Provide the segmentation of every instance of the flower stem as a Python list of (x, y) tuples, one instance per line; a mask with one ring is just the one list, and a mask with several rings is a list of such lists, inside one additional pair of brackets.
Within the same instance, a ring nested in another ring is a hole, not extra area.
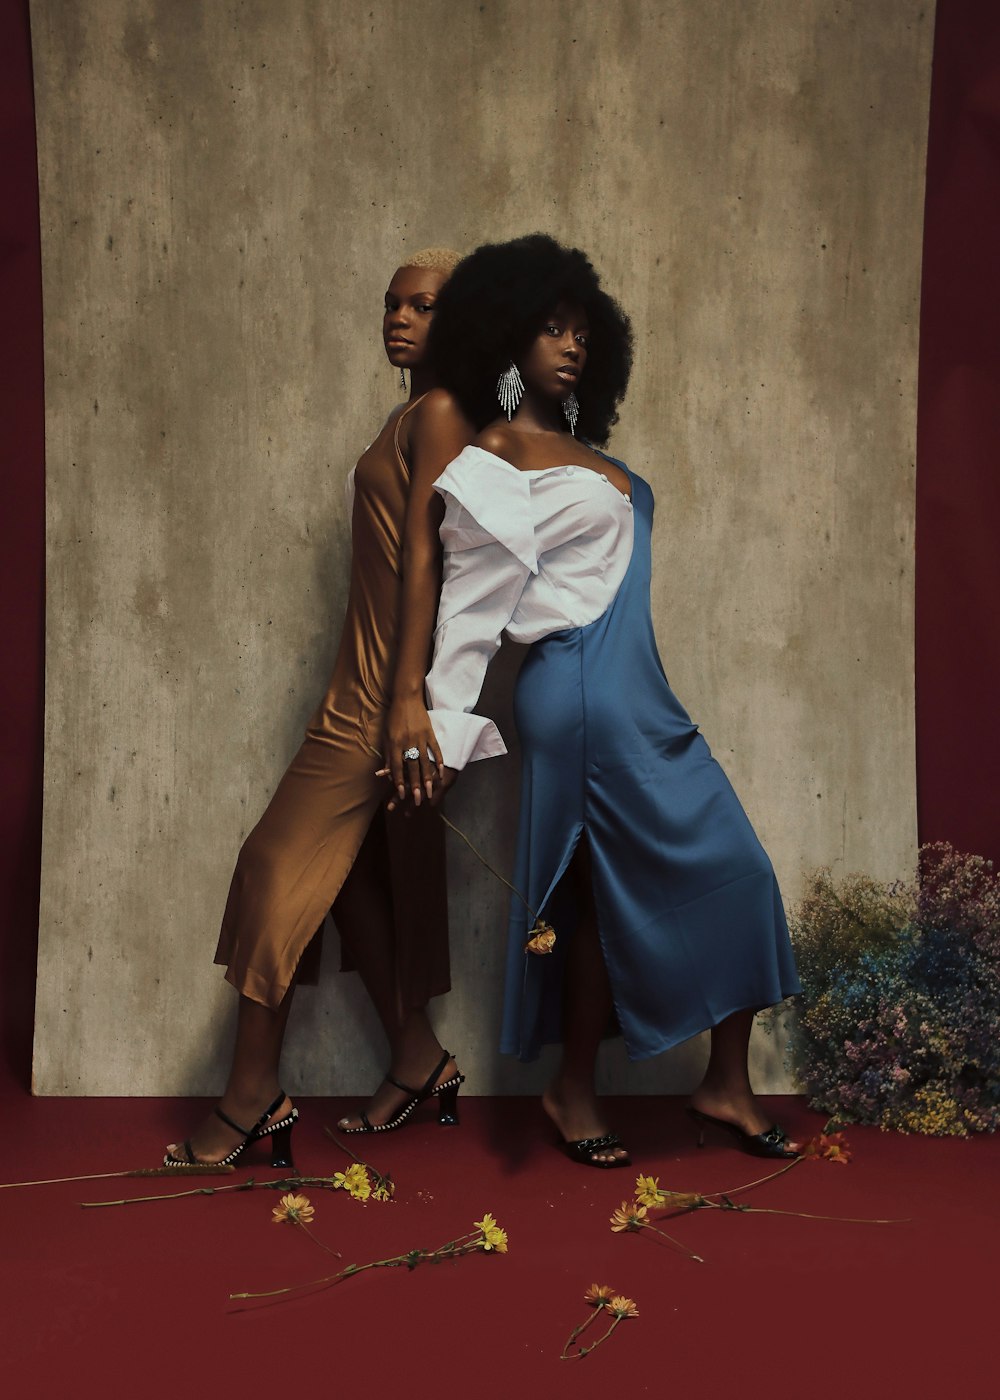
[(798, 1217), (816, 1220), (835, 1221), (846, 1223), (899, 1224), (910, 1223), (910, 1218), (885, 1219), (877, 1218), (865, 1218), (843, 1217), (785, 1210), (774, 1208), (762, 1208), (746, 1207), (740, 1209), (739, 1213), (764, 1213)]
[(457, 1257), (470, 1251), (470, 1243), (480, 1232), (471, 1232), (430, 1251), (419, 1249), (360, 1265), (349, 1265), (335, 1274), (318, 1279), (268, 1291), (231, 1293), (230, 1299), (262, 1298), (279, 1296), (314, 1287), (332, 1286), (354, 1275), (380, 1267), (413, 1267), (422, 1262), (436, 1262), (443, 1257)]
[[(591, 1326), (601, 1310), (600, 1308), (594, 1308), (585, 1320), (572, 1331), (564, 1345), (560, 1359), (577, 1359), (570, 1353), (570, 1349), (576, 1340), (587, 1328)], [(586, 1354), (585, 1348), (581, 1354)]]
[(692, 1260), (696, 1262), (705, 1262), (703, 1258), (687, 1248), (673, 1237), (658, 1227), (644, 1221), (641, 1228), (651, 1230), (666, 1239), (672, 1245)]
[[(446, 817), (443, 812), (439, 812), (441, 821), (465, 843), (484, 867), (507, 887), (522, 903), (536, 921), (539, 917), (538, 913), (530, 906), (522, 894), (490, 864), (470, 839), (453, 823)], [(383, 754), (369, 743), (367, 747), (374, 756), (381, 761), (385, 762)]]
[(779, 1177), (801, 1163), (804, 1159), (800, 1156), (794, 1158), (781, 1168), (776, 1171), (754, 1181), (729, 1190), (707, 1193), (712, 1196), (728, 1196), (749, 1190)]
[(339, 1259), (343, 1257), (341, 1253), (333, 1249), (318, 1238), (312, 1232), (301, 1220), (296, 1220), (296, 1225), (298, 1225), (308, 1237), (322, 1249)]
[(516, 896), (536, 921), (540, 917), (516, 887), (496, 870), (468, 837), (441, 812), (440, 816), (443, 823), (458, 836), (470, 849), (484, 867), (508, 889)]
[(0, 1190), (51, 1184), (153, 1175), (176, 1175), (180, 1174), (195, 1175), (231, 1174), (235, 1168), (231, 1166), (201, 1164), (189, 1167), (142, 1169), (135, 1169), (22, 1182), (0, 1183)]
[(194, 1196), (198, 1195), (209, 1196), (225, 1191), (244, 1190), (249, 1188), (241, 1183), (230, 1186), (213, 1188), (201, 1187), (179, 1192), (123, 1198), (115, 1200), (96, 1202), (80, 1202), (81, 1208), (98, 1208), (124, 1205)]
[(324, 1125), (324, 1132), (329, 1139), (357, 1163), (366, 1167), (370, 1166), (354, 1153), (352, 1149), (337, 1136), (328, 1126)]
[(574, 1355), (568, 1355), (564, 1354), (560, 1359), (580, 1359), (584, 1358), (611, 1336), (614, 1330), (623, 1319), (619, 1316), (615, 1316), (607, 1331), (588, 1347), (582, 1347)]

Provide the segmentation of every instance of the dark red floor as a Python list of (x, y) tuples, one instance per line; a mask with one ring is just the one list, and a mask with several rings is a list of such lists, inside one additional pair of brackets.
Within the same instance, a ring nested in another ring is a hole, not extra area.
[[(1000, 1241), (1000, 1140), (940, 1141), (850, 1130), (854, 1159), (847, 1167), (808, 1162), (754, 1194), (754, 1204), (835, 1214), (910, 1218), (906, 1225), (868, 1226), (701, 1212), (669, 1227), (707, 1261), (694, 1265), (648, 1237), (612, 1235), (607, 1217), (632, 1190), (634, 1172), (596, 1172), (572, 1164), (555, 1151), (533, 1100), (466, 1100), (461, 1129), (440, 1130), (429, 1114), (403, 1131), (366, 1140), (369, 1158), (398, 1180), (397, 1202), (387, 1207), (314, 1191), (316, 1233), (353, 1263), (446, 1241), (490, 1210), (510, 1234), (510, 1253), (406, 1271), (379, 1270), (294, 1302), (238, 1307), (227, 1294), (318, 1277), (337, 1265), (294, 1229), (270, 1223), (275, 1194), (261, 1191), (85, 1211), (77, 1203), (181, 1188), (161, 1179), (94, 1182), (0, 1192), (4, 1388), (8, 1394), (200, 1399), (262, 1389), (270, 1396), (606, 1396), (847, 1397), (995, 1395), (995, 1273)], [(192, 1106), (176, 1100), (42, 1100), (12, 1093), (4, 1097), (4, 1181), (156, 1164), (163, 1143), (190, 1125)], [(697, 1152), (679, 1101), (631, 1098), (614, 1104), (614, 1121), (628, 1137), (638, 1166), (675, 1189), (725, 1190), (762, 1174), (761, 1165), (718, 1141)], [(622, 1325), (606, 1347), (581, 1362), (559, 1361), (564, 1336), (587, 1314), (581, 1295), (591, 1282), (608, 1283), (637, 1300), (641, 1318)], [(348, 1161), (321, 1133), (343, 1110), (339, 1101), (304, 1100), (296, 1153), (299, 1170), (329, 1175)], [(823, 1122), (797, 1099), (773, 1100), (774, 1110), (792, 1130), (808, 1137)], [(238, 1177), (270, 1175), (260, 1157)]]

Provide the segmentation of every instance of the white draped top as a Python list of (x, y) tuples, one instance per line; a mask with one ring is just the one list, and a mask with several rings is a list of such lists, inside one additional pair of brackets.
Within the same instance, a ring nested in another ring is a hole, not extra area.
[(633, 551), (632, 502), (603, 473), (573, 464), (523, 472), (499, 456), (471, 444), (449, 464), (434, 485), (446, 502), (441, 534), (444, 550), (444, 570), (432, 665), (426, 680), (429, 713), (446, 766), (461, 769), (469, 762), (503, 754), (507, 750), (493, 721), (470, 712), (479, 698), (488, 665), (505, 631), (514, 642), (531, 643), (558, 631), (585, 626), (599, 618), (610, 606), (622, 582)]

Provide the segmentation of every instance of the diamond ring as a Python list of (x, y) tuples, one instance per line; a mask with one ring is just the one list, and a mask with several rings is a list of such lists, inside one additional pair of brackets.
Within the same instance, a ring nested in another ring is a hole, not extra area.
[(405, 761), (417, 761), (419, 758), (419, 750), (416, 746), (412, 746), (403, 751), (402, 756)]

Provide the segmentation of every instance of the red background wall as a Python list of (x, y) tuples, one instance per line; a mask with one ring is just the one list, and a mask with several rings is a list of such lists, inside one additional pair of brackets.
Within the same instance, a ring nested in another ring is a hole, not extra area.
[(3, 153), (3, 196), (0, 200), (0, 305), (4, 314), (0, 349), (0, 404), (3, 471), (0, 495), (0, 881), (0, 1077), (14, 1076), (26, 1086), (29, 1079), (36, 957), (41, 811), (44, 593), (44, 443), (41, 280), (31, 61), (26, 0), (2, 0), (0, 7), (0, 149)]
[[(1000, 227), (1000, 10), (995, 0), (938, 0), (929, 141), (918, 413), (917, 534), (917, 780), (921, 840), (948, 839), (959, 847), (1000, 859), (1000, 486), (1000, 270), (996, 254)], [(4, 196), (0, 222), (0, 301), (8, 322), (0, 349), (0, 405), (3, 413), (4, 477), (0, 509), (0, 643), (2, 650), (0, 756), (0, 1075), (29, 1084), (39, 885), (43, 687), (44, 446), (40, 263), (30, 46), (26, 0), (0, 2), (0, 148), (4, 153)]]
[(916, 637), (918, 811), (921, 841), (946, 840), (1000, 862), (1000, 258), (1000, 7), (995, 0), (938, 0), (928, 154), (918, 399)]

